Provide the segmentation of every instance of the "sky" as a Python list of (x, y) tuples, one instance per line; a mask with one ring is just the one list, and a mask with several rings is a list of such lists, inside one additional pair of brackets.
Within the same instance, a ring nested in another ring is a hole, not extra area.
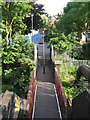
[(45, 11), (52, 16), (54, 15), (58, 15), (57, 14), (62, 12), (64, 7), (66, 6), (67, 2), (70, 2), (70, 0), (37, 0), (37, 2), (35, 3), (41, 4), (45, 5), (44, 6)]

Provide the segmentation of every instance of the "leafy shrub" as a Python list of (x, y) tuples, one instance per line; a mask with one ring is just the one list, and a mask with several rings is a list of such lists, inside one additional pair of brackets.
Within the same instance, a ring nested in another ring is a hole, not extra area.
[[(67, 99), (73, 98), (80, 94), (82, 92), (87, 89), (88, 84), (89, 83), (85, 82), (85, 78), (83, 77), (82, 76), (80, 80), (77, 84), (73, 85), (73, 83), (76, 77), (76, 72), (78, 68), (78, 66), (76, 69), (74, 65), (72, 65), (72, 68), (70, 64), (66, 63), (62, 63), (60, 67), (60, 77), (64, 88), (65, 94)], [(79, 87), (77, 87), (78, 84)], [(72, 78), (72, 83), (71, 81)]]
[(20, 62), (19, 59), (24, 58), (22, 59), (26, 58), (30, 58), (28, 59), (33, 60), (34, 59), (32, 53), (31, 55), (30, 50), (32, 50), (34, 46), (34, 44), (29, 42), (28, 39), (24, 38), (23, 36), (19, 36), (16, 40), (15, 39), (12, 45), (13, 46), (10, 46), (6, 47), (4, 43), (3, 46), (3, 55), (2, 56), (3, 60), (3, 64), (10, 64), (11, 63), (12, 64), (16, 62), (16, 61), (19, 62)]
[(75, 49), (71, 52), (71, 56), (70, 57), (80, 60), (83, 60), (84, 59), (83, 52), (81, 49)]
[(85, 59), (83, 60), (87, 59), (85, 60), (90, 60), (90, 40), (88, 43), (84, 43), (82, 47), (82, 49), (76, 49), (71, 52), (71, 57), (72, 57), (79, 60), (81, 59), (81, 60)]
[[(88, 89), (88, 82), (86, 82), (84, 77), (82, 77), (81, 77), (79, 82), (78, 80), (78, 83), (76, 85), (72, 86), (72, 93), (71, 93), (73, 98), (77, 96), (84, 91)], [(78, 84), (78, 88), (77, 86)]]
[[(27, 91), (30, 80), (30, 77), (33, 69), (33, 65), (31, 66), (30, 64), (30, 66), (27, 64), (25, 64), (20, 67), (12, 68), (14, 69), (5, 70), (5, 74), (3, 78), (3, 83), (2, 83), (4, 87), (2, 88), (4, 93), (7, 87), (8, 90), (14, 90), (12, 91), (16, 90), (15, 91), (19, 96), (23, 97), (23, 92), (24, 94), (24, 98), (26, 93), (27, 95)], [(8, 89), (9, 87), (7, 86), (11, 86), (10, 89)]]
[(31, 52), (34, 46), (34, 44), (29, 42), (27, 38), (26, 40), (23, 36), (18, 36), (17, 39), (14, 40), (11, 46), (7, 46), (7, 48), (4, 41), (3, 46), (3, 55), (2, 53), (3, 63), (2, 65), (3, 69), (3, 74), (2, 79), (3, 77), (3, 81), (2, 83), (4, 87), (3, 86), (3, 91), (4, 93), (6, 89), (11, 90), (15, 92), (21, 97), (26, 97), (27, 92), (28, 88), (28, 85), (30, 81), (30, 77), (33, 69), (33, 65), (32, 63), (34, 59), (34, 57), (32, 53)]
[(90, 61), (90, 41), (86, 43), (82, 46), (83, 51), (83, 55), (85, 59), (89, 59)]

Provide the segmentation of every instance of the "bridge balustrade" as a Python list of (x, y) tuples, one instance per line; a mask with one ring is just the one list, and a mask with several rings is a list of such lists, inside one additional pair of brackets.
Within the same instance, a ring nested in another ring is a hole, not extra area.
[(56, 68), (55, 69), (55, 84), (58, 97), (59, 103), (61, 110), (62, 116), (65, 120), (67, 117), (67, 102), (65, 94), (63, 87), (63, 86), (60, 79), (59, 74)]
[(29, 103), (28, 115), (30, 119), (31, 119), (33, 107), (34, 95), (36, 83), (36, 68), (34, 68), (31, 78), (28, 91), (27, 98), (27, 99)]

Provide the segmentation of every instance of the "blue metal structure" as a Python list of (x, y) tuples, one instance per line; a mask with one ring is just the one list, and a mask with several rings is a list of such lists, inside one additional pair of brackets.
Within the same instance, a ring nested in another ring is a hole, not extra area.
[(90, 32), (86, 34), (86, 38), (90, 38)]
[(34, 42), (34, 43), (38, 40), (39, 36), (39, 33), (35, 34), (33, 36), (29, 35), (23, 36), (26, 38), (28, 38), (29, 42)]
[[(34, 43), (38, 40), (39, 36), (39, 33), (35, 34), (33, 36), (29, 35), (27, 35), (23, 36), (26, 38), (28, 38), (29, 42), (34, 42)], [(10, 40), (10, 47), (12, 44), (12, 40)]]

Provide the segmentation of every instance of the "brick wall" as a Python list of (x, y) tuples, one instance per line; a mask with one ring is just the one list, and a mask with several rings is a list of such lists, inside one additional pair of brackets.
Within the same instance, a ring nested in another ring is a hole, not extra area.
[(29, 104), (29, 107), (28, 112), (30, 114), (28, 114), (30, 119), (31, 119), (32, 115), (33, 106), (34, 96), (35, 89), (36, 83), (36, 68), (34, 68), (31, 79), (29, 86), (27, 97), (27, 100)]
[(55, 67), (55, 84), (58, 97), (60, 107), (62, 116), (64, 120), (65, 119), (66, 120), (67, 116), (67, 102), (65, 94), (62, 83), (61, 82), (59, 74), (57, 69)]

